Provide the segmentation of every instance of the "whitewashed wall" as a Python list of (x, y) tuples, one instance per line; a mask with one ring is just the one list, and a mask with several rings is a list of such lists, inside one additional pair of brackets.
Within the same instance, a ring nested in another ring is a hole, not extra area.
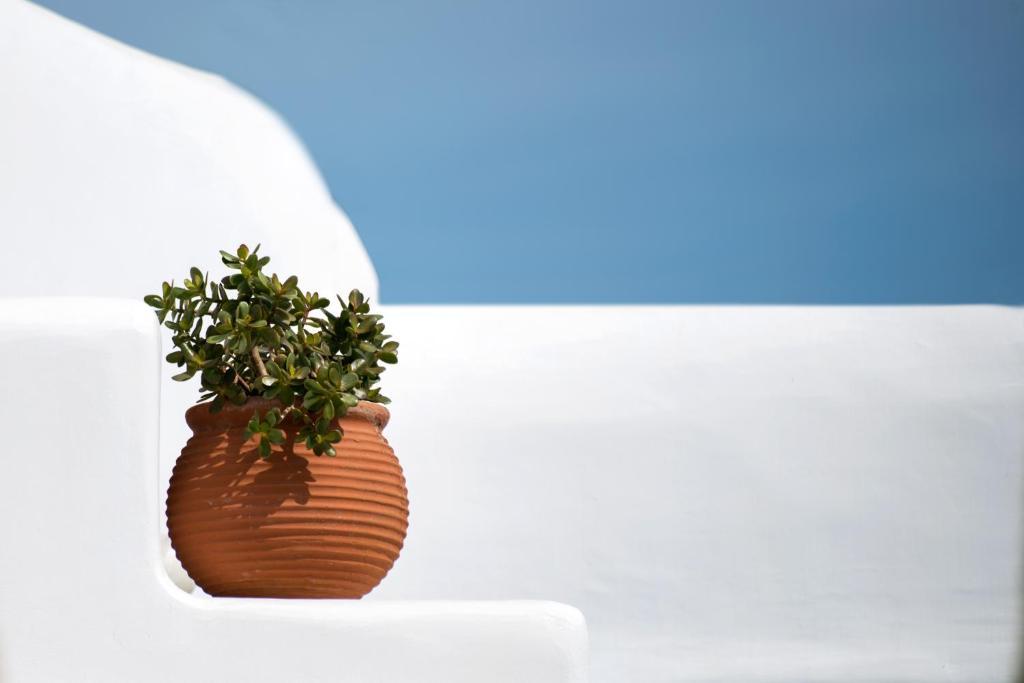
[(390, 325), (401, 342), (401, 363), (384, 375), (394, 417), (387, 433), (408, 474), (411, 514), (407, 545), (395, 568), (371, 599), (545, 597), (578, 606), (588, 618), (594, 683), (673, 681), (1010, 681), (1017, 633), (1024, 494), (1024, 312), (998, 307), (822, 308), (696, 307), (398, 307), (386, 307)]
[[(167, 578), (159, 550), (163, 497), (158, 485), (157, 450), (160, 362), (160, 331), (150, 311), (138, 302), (96, 298), (0, 298), (0, 357), (18, 360), (5, 365), (4, 380), (19, 390), (0, 395), (0, 635), (0, 680), (4, 683), (284, 683), (480, 683), (586, 683), (587, 631), (582, 615), (572, 607), (545, 601), (382, 601), (210, 598), (184, 593)], [(53, 387), (73, 388), (85, 361), (89, 368), (88, 393), (61, 392), (55, 401)]]
[[(257, 100), (222, 79), (131, 48), (21, 0), (0, 0), (0, 296), (88, 295), (136, 298), (158, 291), (161, 281), (186, 275), (191, 265), (221, 273), (218, 250), (262, 242), (272, 272), (301, 273), (304, 287), (334, 293), (358, 287), (376, 300), (376, 273), (351, 223), (333, 202), (320, 175), (299, 142), (275, 114)], [(164, 377), (161, 471), (168, 474), (187, 431), (177, 418), (194, 399), (194, 389), (176, 384)]]

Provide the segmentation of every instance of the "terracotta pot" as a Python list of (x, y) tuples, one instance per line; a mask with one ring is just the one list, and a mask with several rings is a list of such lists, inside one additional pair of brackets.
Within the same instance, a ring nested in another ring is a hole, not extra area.
[(227, 406), (220, 412), (212, 415), (204, 403), (188, 409), (185, 420), (194, 432), (175, 464), (168, 492), (167, 513), (171, 543), (186, 572), (210, 595), (294, 598), (360, 598), (380, 582), (396, 561), (406, 536), (408, 513), (407, 489), (399, 462), (381, 432), (390, 417), (385, 407), (363, 401), (338, 421), (345, 437), (335, 447), (337, 456), (316, 456), (296, 437), (296, 425), (284, 424), (287, 439), (265, 461), (258, 456), (255, 439), (245, 440), (244, 428), (255, 410), (263, 413), (278, 403), (252, 398), (244, 406)]

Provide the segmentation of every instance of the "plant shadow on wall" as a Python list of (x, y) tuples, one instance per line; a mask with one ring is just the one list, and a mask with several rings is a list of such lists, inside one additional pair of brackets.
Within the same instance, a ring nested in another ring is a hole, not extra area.
[(166, 358), (182, 370), (173, 378), (182, 382), (198, 375), (202, 385), (201, 401), (184, 415), (193, 433), (176, 462), (168, 489), (167, 516), (170, 541), (187, 574), (206, 592), (215, 596), (299, 598), (359, 598), (377, 586), (397, 560), (407, 530), (408, 500), (402, 468), (382, 433), (390, 416), (377, 384), (385, 364), (397, 362), (397, 343), (384, 333), (384, 325), (358, 290), (352, 291), (338, 313), (331, 312), (329, 299), (299, 289), (296, 275), (283, 279), (262, 272), (270, 259), (243, 245), (234, 253), (220, 252), (225, 265), (234, 272), (217, 283), (194, 267), (181, 286), (165, 281), (161, 293), (144, 297), (172, 336), (175, 349)]

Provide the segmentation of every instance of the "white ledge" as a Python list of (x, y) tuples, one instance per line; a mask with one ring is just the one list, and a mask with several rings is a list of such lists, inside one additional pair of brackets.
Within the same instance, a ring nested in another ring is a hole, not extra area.
[(157, 323), (143, 304), (101, 299), (0, 299), (0, 357), (12, 359), (6, 386), (18, 388), (18, 398), (0, 411), (0, 495), (5, 513), (0, 519), (0, 678), (5, 683), (68, 681), (280, 681), (496, 682), (577, 683), (586, 679), (587, 635), (581, 612), (559, 603), (538, 601), (372, 601), (228, 599), (188, 595), (170, 581), (160, 556), (163, 495), (157, 467), (159, 373), (162, 364)]

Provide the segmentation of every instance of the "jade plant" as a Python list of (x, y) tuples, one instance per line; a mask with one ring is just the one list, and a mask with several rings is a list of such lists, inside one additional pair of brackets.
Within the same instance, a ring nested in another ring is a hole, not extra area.
[(194, 266), (180, 285), (164, 281), (160, 294), (147, 295), (144, 302), (153, 307), (161, 323), (172, 331), (173, 350), (165, 359), (183, 369), (172, 378), (183, 382), (199, 375), (202, 389), (199, 402), (208, 401), (211, 413), (221, 410), (226, 403), (243, 405), (251, 396), (277, 400), (281, 405), (253, 415), (245, 430), (247, 439), (257, 435), (260, 456), (269, 457), (272, 447), (286, 441), (282, 427), (286, 419), (298, 426), (297, 436), (317, 455), (335, 455), (334, 445), (344, 437), (335, 420), (361, 401), (390, 403), (376, 386), (385, 368), (380, 364), (396, 364), (398, 343), (385, 334), (380, 315), (371, 313), (369, 303), (359, 290), (351, 290), (346, 300), (339, 296), (340, 310), (331, 312), (331, 299), (300, 289), (296, 275), (281, 280), (276, 273), (268, 276), (263, 270), (270, 260), (243, 244), (233, 253), (220, 251), (223, 264), (233, 272), (217, 282)]

